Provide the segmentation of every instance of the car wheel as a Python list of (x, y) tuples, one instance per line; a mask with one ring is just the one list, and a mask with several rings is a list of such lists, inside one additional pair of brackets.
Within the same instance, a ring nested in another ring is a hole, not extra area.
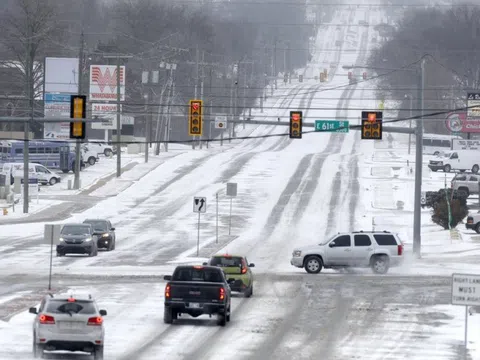
[(231, 306), (228, 307), (228, 312), (226, 316), (226, 321), (229, 322), (230, 322), (231, 314)]
[(447, 165), (444, 166), (444, 171), (445, 173), (449, 173), (451, 170), (451, 166), (447, 164)]
[(49, 183), (51, 186), (55, 185), (58, 181), (56, 177), (55, 179), (54, 177), (50, 179)]
[(371, 267), (374, 273), (379, 274), (385, 274), (388, 272), (389, 266), (389, 261), (388, 256), (383, 255), (381, 256), (377, 256), (373, 257), (371, 263)]
[(93, 248), (88, 255), (90, 257), (96, 256), (95, 255), (95, 251)]
[(220, 326), (225, 326), (227, 322), (227, 318), (226, 313), (221, 313), (223, 314), (218, 314), (217, 317), (217, 324)]
[(480, 234), (480, 223), (478, 223), (475, 227), (475, 229), (476, 233)]
[(108, 149), (105, 149), (104, 151), (104, 155), (107, 157), (111, 157), (112, 155), (112, 150)]
[(173, 320), (173, 318), (172, 309), (168, 307), (164, 307), (164, 323), (168, 324), (172, 324)]
[(97, 160), (93, 157), (90, 157), (88, 160), (88, 164), (91, 166), (95, 165), (96, 161)]
[(104, 346), (95, 346), (93, 356), (94, 360), (103, 360), (104, 358)]
[(245, 293), (245, 297), (249, 298), (250, 297), (253, 295), (253, 282), (252, 285), (247, 289)]
[(316, 256), (308, 256), (305, 260), (304, 265), (306, 272), (312, 274), (318, 274), (322, 270), (323, 264), (323, 263), (320, 257)]
[(112, 250), (115, 250), (116, 245), (116, 241), (114, 239), (113, 243)]
[[(34, 359), (35, 358), (42, 358), (43, 356), (44, 349), (44, 345), (43, 344), (39, 344), (35, 343), (35, 340), (33, 342), (33, 348), (32, 350)], [(34, 338), (35, 339), (35, 335)]]
[(178, 312), (174, 310), (172, 310), (172, 320), (177, 320), (178, 316)]

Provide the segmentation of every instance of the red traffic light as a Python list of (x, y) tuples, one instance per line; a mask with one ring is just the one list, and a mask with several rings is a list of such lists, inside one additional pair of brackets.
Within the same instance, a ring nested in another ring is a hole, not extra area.
[(371, 122), (375, 122), (376, 120), (376, 113), (368, 113), (368, 121)]

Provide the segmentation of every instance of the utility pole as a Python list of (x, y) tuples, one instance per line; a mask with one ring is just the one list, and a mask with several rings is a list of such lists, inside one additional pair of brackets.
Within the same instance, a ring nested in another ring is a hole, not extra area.
[(415, 169), (415, 184), (414, 207), (414, 218), (413, 241), (413, 253), (417, 258), (421, 258), (421, 191), (422, 179), (423, 157), (423, 133), (424, 99), (425, 75), (425, 58), (421, 60), (419, 84), (419, 94), (418, 98), (420, 113), (420, 118), (417, 119), (416, 126), (416, 146)]
[(277, 61), (276, 57), (277, 53), (277, 37), (275, 36), (274, 48), (273, 61), (273, 72), (272, 76), (274, 76), (275, 85), (275, 89), (277, 89)]
[[(202, 63), (200, 81), (200, 101), (201, 99), (203, 104), (204, 86), (204, 65), (203, 65), (205, 61), (205, 51), (202, 51)], [(204, 148), (203, 147), (203, 140), (202, 142), (203, 135), (201, 135), (200, 138), (199, 143), (200, 141), (200, 149)]]
[[(81, 139), (76, 139), (75, 155), (74, 178), (74, 189), (76, 190), (80, 189), (80, 182), (81, 160)], [(84, 47), (84, 33), (82, 28), (80, 39), (79, 61), (78, 72), (78, 94), (82, 96), (83, 90), (82, 82), (83, 74), (83, 69)]]
[(145, 115), (145, 163), (148, 163), (149, 150), (149, 146), (151, 130), (151, 121), (152, 117), (149, 116), (148, 111), (149, 96), (149, 92), (147, 92), (144, 96), (145, 103), (144, 107)]
[[(119, 177), (121, 176), (121, 75), (120, 70), (121, 72), (120, 59), (128, 59), (134, 56), (130, 56), (117, 54), (118, 55), (104, 55), (103, 57), (107, 59), (116, 59), (116, 68), (117, 90), (117, 108), (116, 127), (117, 159), (117, 167), (116, 176)], [(124, 75), (124, 81), (125, 79), (125, 74)]]

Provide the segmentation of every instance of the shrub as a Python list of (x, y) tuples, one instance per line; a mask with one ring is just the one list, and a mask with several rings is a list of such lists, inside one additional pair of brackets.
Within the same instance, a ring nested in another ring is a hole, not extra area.
[[(448, 211), (448, 204), (445, 197), (434, 203), (433, 210), (432, 221), (437, 224), (441, 226), (445, 229), (449, 229), (448, 218), (449, 220)], [(451, 212), (452, 219), (450, 225), (453, 228), (468, 215), (468, 208), (465, 199), (455, 199), (450, 200)]]

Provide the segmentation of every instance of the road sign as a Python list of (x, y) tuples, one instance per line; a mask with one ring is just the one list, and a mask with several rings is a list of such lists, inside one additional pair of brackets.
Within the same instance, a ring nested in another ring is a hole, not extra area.
[(215, 116), (215, 128), (218, 129), (226, 129), (227, 127), (227, 116), (225, 115), (219, 115)]
[(467, 96), (467, 117), (480, 117), (480, 93), (468, 93)]
[(349, 131), (349, 121), (326, 120), (315, 120), (315, 131), (335, 132), (340, 133), (348, 133)]
[(236, 197), (237, 195), (237, 183), (227, 183), (226, 195), (229, 196)]
[(424, 205), (426, 204), (426, 193), (427, 192), (423, 191), (421, 193), (421, 204)]
[(480, 275), (466, 274), (452, 274), (452, 291), (451, 293), (452, 297), (451, 301), (452, 305), (476, 306), (480, 306)]
[(206, 203), (206, 197), (194, 197), (193, 206), (193, 212), (200, 213), (205, 213), (207, 204)]

